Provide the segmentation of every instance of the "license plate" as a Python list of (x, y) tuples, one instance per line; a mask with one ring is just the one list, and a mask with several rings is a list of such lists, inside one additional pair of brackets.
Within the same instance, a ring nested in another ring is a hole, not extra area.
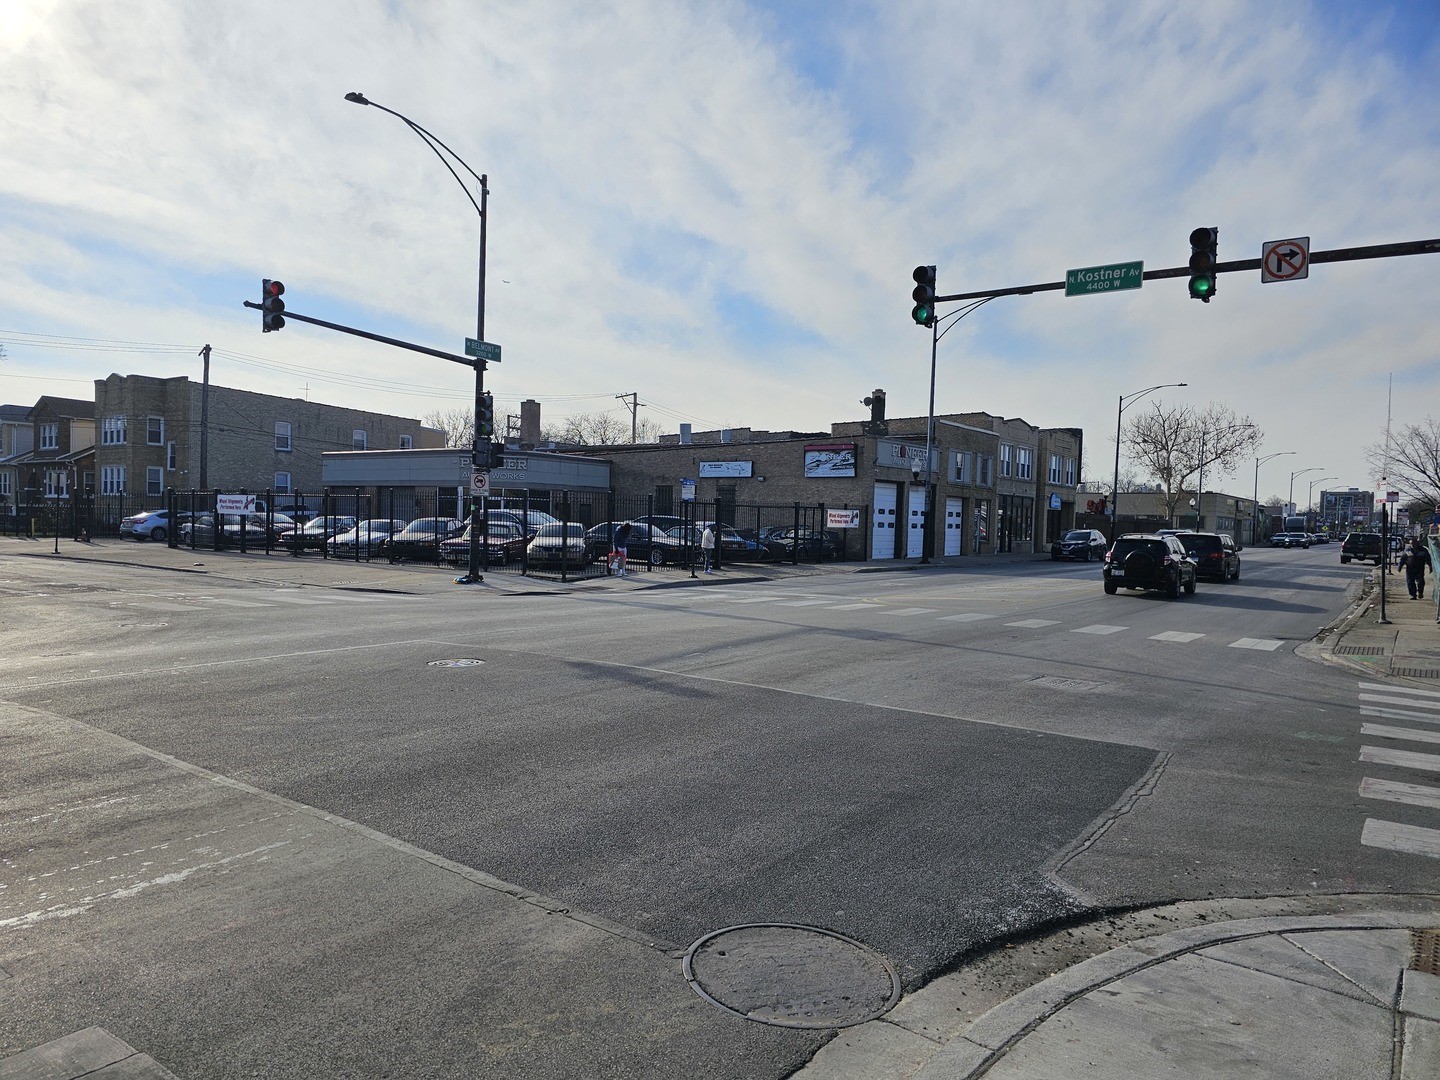
[(1124, 571), (1120, 569), (1112, 569), (1111, 574), (1112, 578), (1120, 577), (1124, 577)]

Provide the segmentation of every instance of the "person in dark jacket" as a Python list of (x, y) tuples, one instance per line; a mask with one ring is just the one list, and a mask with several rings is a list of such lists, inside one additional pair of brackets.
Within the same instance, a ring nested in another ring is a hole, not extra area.
[(1431, 559), (1426, 546), (1419, 538), (1411, 540), (1411, 547), (1402, 554), (1402, 563), (1405, 567), (1407, 588), (1411, 599), (1424, 599), (1425, 577), (1426, 571), (1431, 568)]
[(622, 523), (615, 529), (612, 548), (609, 558), (609, 562), (612, 567), (618, 563), (618, 571), (617, 576), (626, 576), (627, 552), (628, 541), (633, 529), (632, 523), (627, 521)]

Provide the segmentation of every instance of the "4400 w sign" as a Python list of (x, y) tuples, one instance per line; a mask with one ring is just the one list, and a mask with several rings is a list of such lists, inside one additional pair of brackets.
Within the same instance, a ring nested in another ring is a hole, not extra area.
[(1144, 276), (1143, 261), (1130, 262), (1067, 270), (1065, 296), (1072, 296), (1141, 288)]

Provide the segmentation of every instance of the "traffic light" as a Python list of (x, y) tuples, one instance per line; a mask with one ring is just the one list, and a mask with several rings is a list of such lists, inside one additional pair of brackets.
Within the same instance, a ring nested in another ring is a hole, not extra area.
[(283, 316), (285, 305), (282, 299), (285, 289), (281, 281), (269, 279), (262, 279), (262, 332), (278, 331), (286, 325)]
[(1191, 253), (1189, 263), (1191, 274), (1189, 281), (1189, 295), (1208, 304), (1216, 291), (1218, 228), (1201, 227), (1193, 230), (1190, 236)]
[(476, 442), (488, 444), (493, 442), (494, 432), (494, 412), (493, 397), (491, 393), (485, 392), (480, 396), (477, 423)]
[(912, 299), (916, 302), (912, 312), (912, 318), (916, 324), (928, 327), (933, 326), (935, 319), (934, 305), (936, 293), (936, 267), (922, 265), (915, 268), (912, 275), (916, 285), (912, 293)]

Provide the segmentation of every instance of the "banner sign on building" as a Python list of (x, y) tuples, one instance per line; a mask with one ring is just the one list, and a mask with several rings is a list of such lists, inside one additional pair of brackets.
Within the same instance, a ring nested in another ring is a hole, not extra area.
[[(924, 445), (918, 445), (890, 439), (882, 439), (877, 442), (876, 453), (876, 466), (895, 468), (924, 472), (925, 467), (926, 449)], [(932, 472), (938, 472), (938, 462), (932, 458)]]
[(854, 443), (835, 443), (833, 444), (809, 444), (804, 447), (804, 475), (809, 478), (856, 477), (856, 452)]
[(752, 461), (700, 461), (699, 466), (699, 477), (704, 478), (714, 478), (732, 477), (747, 478), (752, 476)]
[(860, 509), (826, 509), (827, 528), (835, 529), (856, 528), (860, 526)]
[(218, 494), (217, 499), (216, 512), (220, 514), (243, 515), (256, 515), (257, 499), (256, 495), (228, 494)]

